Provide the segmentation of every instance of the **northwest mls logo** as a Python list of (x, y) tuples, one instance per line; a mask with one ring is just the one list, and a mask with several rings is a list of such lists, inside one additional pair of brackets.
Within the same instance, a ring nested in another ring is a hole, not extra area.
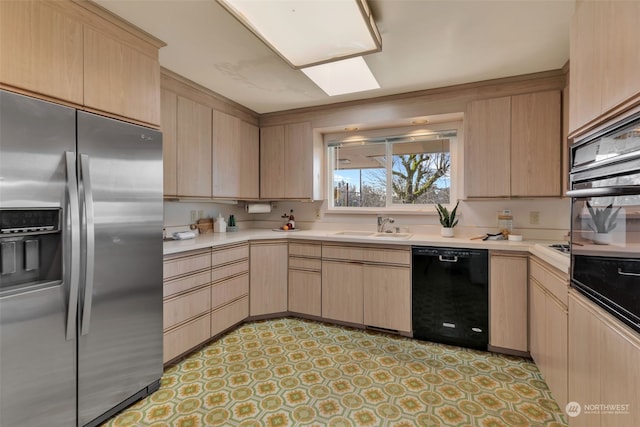
[(588, 403), (582, 405), (577, 402), (573, 401), (566, 404), (565, 411), (569, 417), (576, 417), (581, 414), (588, 415), (596, 414), (603, 415), (629, 415), (630, 405), (629, 403), (622, 404), (617, 403), (597, 404)]
[(581, 414), (582, 409), (580, 404), (574, 401), (567, 403), (565, 410), (566, 412), (569, 417), (576, 417)]

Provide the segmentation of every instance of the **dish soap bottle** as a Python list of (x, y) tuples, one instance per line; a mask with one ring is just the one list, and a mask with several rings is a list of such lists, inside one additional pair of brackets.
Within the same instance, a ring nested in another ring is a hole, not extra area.
[(219, 215), (214, 225), (214, 232), (219, 233), (225, 233), (226, 231), (227, 225), (225, 219), (223, 218), (221, 213), (219, 213)]
[(287, 224), (290, 230), (296, 229), (295, 228), (295, 219), (293, 213), (293, 209), (291, 209)]

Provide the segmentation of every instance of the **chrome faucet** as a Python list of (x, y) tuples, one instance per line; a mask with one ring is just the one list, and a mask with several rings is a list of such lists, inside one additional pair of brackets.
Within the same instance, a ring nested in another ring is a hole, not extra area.
[(378, 224), (377, 232), (381, 233), (385, 232), (384, 228), (387, 223), (391, 223), (392, 224), (394, 223), (394, 219), (390, 217), (383, 218), (382, 216), (378, 216), (377, 219), (377, 226)]

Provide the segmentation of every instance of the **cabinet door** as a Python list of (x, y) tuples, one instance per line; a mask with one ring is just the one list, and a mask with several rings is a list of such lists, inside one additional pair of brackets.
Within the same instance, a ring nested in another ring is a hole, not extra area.
[(285, 198), (285, 172), (284, 165), (285, 133), (284, 126), (273, 126), (260, 129), (260, 198)]
[(635, 334), (631, 335), (630, 331), (624, 330), (612, 323), (606, 322), (602, 327), (602, 334), (600, 350), (601, 354), (601, 397), (598, 402), (608, 403), (612, 402), (624, 404), (628, 404), (628, 414), (614, 414), (608, 413), (602, 414), (602, 426), (636, 427), (640, 425), (640, 338)]
[(211, 148), (212, 114), (211, 108), (186, 98), (178, 96), (177, 119), (177, 152), (178, 196), (211, 197)]
[[(569, 401), (581, 403), (605, 403), (601, 398), (601, 363), (599, 350), (602, 346), (602, 325), (598, 318), (570, 293), (569, 298), (569, 348), (568, 355), (569, 377)], [(570, 419), (571, 427), (601, 427), (600, 414), (582, 414)], [(613, 368), (609, 365), (607, 369)]]
[(497, 347), (525, 352), (528, 350), (527, 301), (527, 256), (491, 255), (490, 270), (490, 345)]
[(322, 317), (329, 319), (359, 324), (363, 324), (363, 265), (359, 263), (348, 263), (329, 261), (322, 261)]
[[(571, 25), (570, 50), (571, 65), (570, 70), (570, 91), (569, 134), (589, 122), (600, 114), (602, 103), (602, 87), (604, 68), (604, 45), (607, 33), (614, 29), (608, 28), (603, 33), (606, 3), (601, 1), (584, 1), (577, 2)], [(614, 31), (629, 31), (622, 27), (620, 27)]]
[(491, 99), (474, 101), (470, 102), (465, 119), (465, 187), (467, 197), (497, 197), (510, 195), (510, 144), (511, 132), (510, 128), (511, 100), (509, 96)]
[(549, 295), (545, 295), (546, 300), (545, 309), (545, 335), (546, 339), (545, 348), (545, 366), (543, 374), (548, 385), (554, 397), (561, 409), (567, 405), (568, 382), (568, 318), (566, 308)]
[(288, 311), (316, 316), (321, 316), (321, 308), (322, 288), (321, 283), (322, 277), (320, 272), (289, 269), (288, 283), (289, 287), (288, 294)]
[(282, 243), (263, 243), (251, 244), (250, 251), (250, 316), (265, 314), (287, 312), (287, 279), (288, 251), (287, 242)]
[(177, 194), (177, 95), (169, 90), (161, 89), (161, 129), (163, 133), (163, 175), (164, 181), (163, 194), (166, 196), (176, 196)]
[(212, 148), (212, 193), (213, 197), (238, 197), (240, 185), (240, 177), (244, 171), (241, 164), (241, 147), (239, 142), (240, 132), (240, 119), (225, 113), (214, 110), (213, 115)]
[(245, 199), (255, 199), (259, 198), (260, 182), (260, 148), (259, 127), (246, 122), (240, 121), (240, 164), (238, 169), (239, 173), (239, 188), (238, 197)]
[(102, 111), (108, 112), (154, 125), (160, 125), (160, 69), (156, 48), (155, 56), (151, 56), (110, 36), (85, 26), (84, 31), (84, 105)]
[(640, 95), (640, 80), (637, 75), (640, 68), (640, 1), (608, 1), (603, 3), (605, 8), (603, 31), (599, 34), (604, 40), (605, 46), (603, 64), (603, 73), (604, 83), (602, 87), (603, 100), (603, 111), (607, 111), (621, 103), (635, 96)]
[(511, 100), (511, 196), (560, 196), (561, 186), (561, 153), (562, 149), (561, 138), (561, 102), (560, 91), (547, 91), (513, 96)]
[(364, 324), (366, 325), (406, 332), (411, 332), (411, 277), (409, 268), (381, 266), (364, 265), (364, 287), (363, 291), (364, 309)]
[(58, 2), (24, 1), (0, 1), (0, 50), (3, 58), (0, 62), (0, 82), (12, 86), (82, 105), (83, 101), (83, 33), (82, 24), (63, 13)]
[(546, 364), (545, 331), (546, 322), (545, 319), (545, 293), (537, 282), (530, 280), (529, 287), (529, 350), (532, 357), (543, 372)]
[(309, 122), (294, 124), (289, 124), (285, 126), (285, 148), (283, 152), (285, 177), (284, 182), (284, 196), (287, 198), (298, 198), (305, 199), (312, 198), (313, 184), (313, 139), (311, 123)]

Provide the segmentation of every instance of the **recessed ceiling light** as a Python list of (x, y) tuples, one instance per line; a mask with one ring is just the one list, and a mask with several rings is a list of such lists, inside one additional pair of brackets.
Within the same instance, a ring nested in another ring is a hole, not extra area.
[(343, 129), (346, 131), (356, 131), (360, 128), (356, 127), (347, 127)]
[(350, 93), (358, 92), (381, 88), (362, 57), (356, 57), (340, 61), (337, 61), (301, 69), (305, 74), (329, 96), (333, 96)]
[(414, 125), (428, 124), (430, 122), (426, 119), (415, 119), (410, 121), (411, 124)]

